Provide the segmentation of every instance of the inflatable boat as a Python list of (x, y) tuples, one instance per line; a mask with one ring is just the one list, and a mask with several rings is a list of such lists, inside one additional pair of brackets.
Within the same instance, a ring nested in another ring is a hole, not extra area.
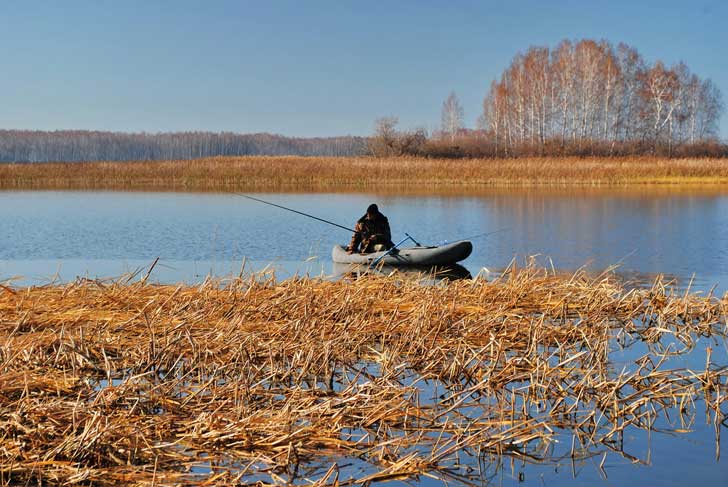
[(387, 251), (376, 252), (364, 254), (355, 253), (349, 254), (344, 246), (335, 245), (332, 251), (332, 260), (337, 263), (356, 264), (363, 264), (368, 265), (374, 263), (390, 266), (424, 266), (449, 265), (462, 261), (470, 255), (473, 247), (471, 241), (460, 241), (439, 246), (418, 246), (396, 249), (387, 254)]

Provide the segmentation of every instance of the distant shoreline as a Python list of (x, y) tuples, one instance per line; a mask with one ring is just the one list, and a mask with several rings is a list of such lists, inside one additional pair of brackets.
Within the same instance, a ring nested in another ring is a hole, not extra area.
[(455, 159), (343, 157), (260, 156), (222, 157), (172, 161), (98, 162), (0, 164), (0, 190), (143, 190), (209, 192), (260, 191), (365, 191), (380, 190), (427, 191), (519, 186), (601, 186), (646, 185), (655, 186), (708, 185), (728, 185), (728, 159), (712, 158), (669, 159), (656, 157), (618, 158), (579, 158)]

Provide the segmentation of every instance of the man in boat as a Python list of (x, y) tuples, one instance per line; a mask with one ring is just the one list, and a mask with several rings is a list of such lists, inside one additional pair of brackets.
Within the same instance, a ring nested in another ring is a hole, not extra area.
[(391, 241), (391, 232), (387, 217), (380, 212), (376, 204), (371, 204), (367, 209), (366, 214), (357, 221), (351, 241), (346, 251), (350, 254), (358, 251), (363, 254), (380, 251), (387, 250), (395, 246)]

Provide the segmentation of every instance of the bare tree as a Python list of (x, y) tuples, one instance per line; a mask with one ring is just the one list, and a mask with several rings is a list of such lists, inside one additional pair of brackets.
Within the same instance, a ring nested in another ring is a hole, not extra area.
[[(479, 120), (479, 128), (490, 131), (493, 136), (495, 157), (499, 157), (499, 143), (503, 137), (503, 128), (506, 113), (504, 106), (507, 97), (504, 92), (505, 86), (494, 81), (491, 83), (490, 94), (484, 99), (483, 106), (483, 112)], [(501, 145), (505, 146), (505, 142)]]
[(634, 134), (640, 132), (640, 125), (641, 119), (639, 115), (640, 109), (640, 105), (638, 97), (638, 91), (639, 87), (638, 82), (641, 72), (645, 71), (644, 61), (637, 50), (623, 43), (619, 43), (617, 50), (617, 63), (621, 74), (619, 82), (622, 86), (622, 98), (616, 102), (618, 109), (616, 126), (617, 125), (618, 134), (615, 138), (619, 140), (631, 140)]
[(397, 117), (390, 116), (380, 118), (375, 121), (374, 134), (370, 139), (369, 144), (369, 148), (372, 155), (380, 157), (395, 155), (398, 151), (397, 143), (398, 139), (397, 126), (399, 121)]
[[(672, 120), (672, 116), (679, 101), (678, 92), (680, 88), (678, 76), (675, 71), (666, 68), (662, 62), (658, 61), (653, 67), (641, 75), (641, 87), (640, 94), (650, 107), (649, 115), (651, 120), (653, 140), (656, 146), (663, 138), (663, 130)], [(672, 135), (668, 132), (667, 139)]]
[(702, 139), (710, 137), (717, 137), (720, 117), (725, 108), (720, 89), (709, 79), (701, 82), (700, 103), (698, 113), (700, 121), (698, 125), (697, 138)]
[(548, 143), (559, 142), (560, 152), (592, 153), (596, 150), (612, 153), (617, 143), (624, 147), (652, 147), (653, 151), (667, 149), (668, 154), (682, 144), (698, 144), (716, 139), (718, 121), (723, 108), (720, 92), (710, 80), (703, 81), (691, 73), (683, 62), (669, 68), (659, 61), (648, 66), (636, 50), (622, 43), (616, 50), (606, 41), (581, 40), (577, 42), (562, 41), (552, 53), (547, 48), (531, 47), (525, 53), (516, 55), (499, 80), (492, 83), (483, 103), (483, 114), (494, 155), (516, 155), (520, 153), (543, 153)]
[(457, 134), (463, 127), (464, 111), (455, 92), (453, 90), (442, 105), (441, 126), (442, 133), (449, 136), (452, 142)]

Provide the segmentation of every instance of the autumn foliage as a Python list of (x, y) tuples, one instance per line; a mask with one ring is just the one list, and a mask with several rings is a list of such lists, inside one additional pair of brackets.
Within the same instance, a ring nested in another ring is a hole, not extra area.
[(546, 47), (531, 47), (524, 53), (517, 54), (498, 80), (492, 82), (484, 100), (478, 129), (469, 131), (462, 126), (462, 109), (452, 93), (443, 105), (443, 127), (413, 152), (419, 155), (441, 157), (463, 157), (576, 156), (651, 155), (687, 157), (728, 155), (728, 148), (718, 141), (718, 124), (723, 107), (720, 90), (708, 79), (701, 79), (682, 62), (669, 67), (662, 62), (647, 63), (636, 49), (624, 44), (615, 47), (607, 41), (581, 40), (577, 42), (563, 41), (553, 49)]

